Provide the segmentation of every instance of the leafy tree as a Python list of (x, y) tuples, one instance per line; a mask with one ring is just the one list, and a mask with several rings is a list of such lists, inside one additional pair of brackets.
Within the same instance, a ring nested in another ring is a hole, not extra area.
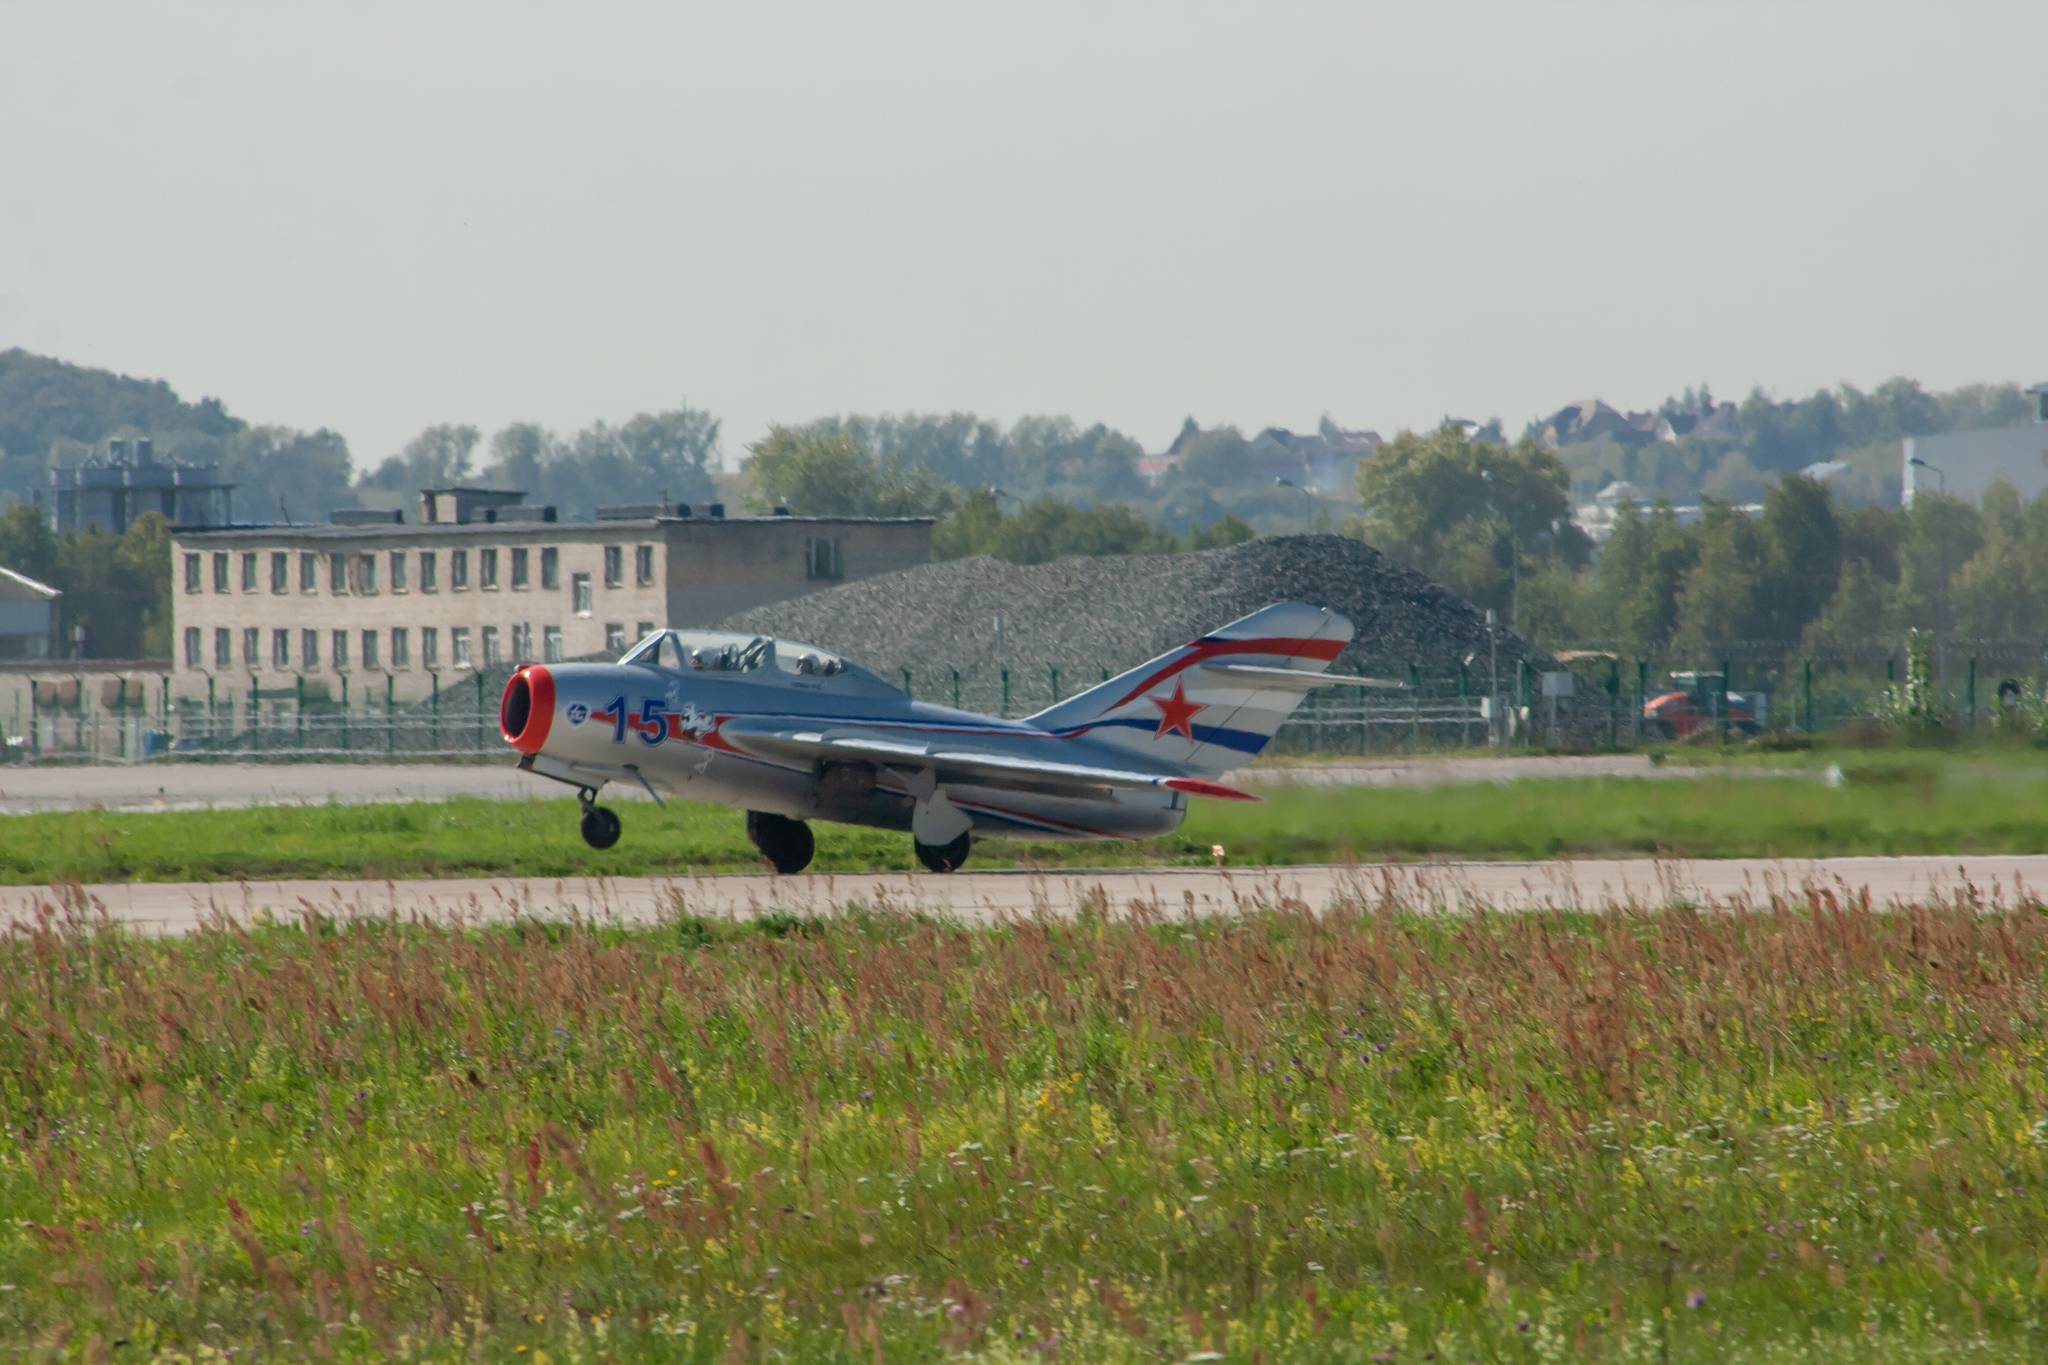
[(58, 535), (49, 530), (40, 508), (17, 502), (0, 513), (0, 564), (61, 590), (58, 608), (60, 636), (68, 641), (74, 627), (85, 626), (89, 658), (168, 658), (171, 642), (171, 540), (168, 521), (158, 512), (143, 513), (119, 537), (102, 531), (94, 524)]
[(952, 509), (956, 490), (926, 469), (907, 467), (898, 459), (882, 461), (870, 455), (847, 434), (822, 434), (803, 428), (773, 426), (766, 437), (748, 447), (751, 456), (745, 466), (761, 506), (787, 505), (797, 515), (830, 516), (939, 516)]
[(1150, 526), (1136, 510), (1113, 503), (1080, 508), (1051, 497), (1028, 504), (1012, 516), (1002, 513), (994, 490), (978, 489), (965, 493), (959, 505), (934, 529), (933, 558), (940, 561), (984, 553), (1010, 562), (1028, 564), (1048, 562), (1066, 555), (1121, 555), (1167, 553), (1225, 547), (1254, 537), (1251, 527), (1227, 514), (1206, 529), (1195, 531), (1186, 541)]
[(426, 428), (397, 454), (389, 457), (358, 481), (359, 487), (408, 492), (420, 489), (460, 485), (469, 479), (473, 453), (481, 437), (477, 427), (466, 425), (444, 424)]
[(1554, 562), (1576, 570), (1590, 559), (1591, 542), (1570, 519), (1567, 475), (1555, 454), (1527, 437), (1512, 448), (1468, 441), (1461, 426), (1448, 421), (1427, 436), (1405, 431), (1358, 466), (1357, 486), (1366, 513), (1360, 530), (1370, 543), (1483, 606), (1508, 609), (1516, 576)]
[(223, 442), (222, 478), (233, 484), (236, 520), (277, 520), (301, 523), (324, 520), (329, 510), (357, 505), (359, 500), (350, 487), (350, 454), (344, 437), (325, 428), (309, 433), (282, 426), (262, 426), (240, 430)]
[(1661, 652), (1678, 626), (1678, 598), (1699, 556), (1699, 543), (1690, 530), (1679, 525), (1674, 507), (1668, 500), (1660, 500), (1645, 514), (1627, 502), (1618, 507), (1615, 525), (1591, 578), (1588, 620), (1611, 625), (1611, 632), (1592, 625), (1587, 632), (1595, 638), (1609, 636), (1620, 639), (1638, 657)]
[(1249, 444), (1236, 426), (1222, 426), (1199, 432), (1183, 444), (1181, 462), (1168, 477), (1176, 485), (1197, 485), (1211, 490), (1248, 480), (1254, 475), (1254, 461)]
[(1223, 548), (1254, 539), (1256, 534), (1250, 526), (1233, 514), (1227, 513), (1207, 527), (1192, 529), (1188, 539), (1188, 548), (1194, 551)]

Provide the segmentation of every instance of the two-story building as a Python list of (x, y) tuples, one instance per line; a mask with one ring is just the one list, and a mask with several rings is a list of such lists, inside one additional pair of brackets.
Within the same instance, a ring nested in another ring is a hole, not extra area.
[(238, 686), (275, 686), (295, 677), (355, 673), (406, 700), (427, 694), (440, 674), (504, 663), (615, 655), (658, 626), (707, 627), (731, 614), (837, 584), (928, 562), (933, 521), (927, 518), (886, 519), (724, 516), (722, 507), (644, 506), (601, 509), (595, 522), (557, 522), (551, 508), (526, 508), (522, 494), (502, 490), (436, 489), (421, 495), (422, 520), (407, 524), (397, 513), (342, 513), (329, 525), (178, 529), (173, 536), (174, 651), (177, 671), (185, 678), (235, 676)]

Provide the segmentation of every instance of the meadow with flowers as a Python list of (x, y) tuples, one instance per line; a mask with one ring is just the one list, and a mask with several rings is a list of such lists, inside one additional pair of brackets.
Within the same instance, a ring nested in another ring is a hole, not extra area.
[(2048, 1353), (2048, 1060), (2043, 1048), (2048, 922), (2035, 906), (1960, 899), (1887, 909), (1828, 893), (1728, 906), (1452, 917), (1413, 914), (1361, 884), (1324, 914), (1280, 900), (1205, 919), (1177, 905), (1101, 905), (979, 929), (856, 905), (829, 919), (710, 923), (677, 913), (652, 928), (572, 922), (225, 921), (183, 938), (144, 938), (63, 896), (0, 940), (0, 1331), (9, 1360), (800, 1361), (1354, 1362), (2038, 1360)]

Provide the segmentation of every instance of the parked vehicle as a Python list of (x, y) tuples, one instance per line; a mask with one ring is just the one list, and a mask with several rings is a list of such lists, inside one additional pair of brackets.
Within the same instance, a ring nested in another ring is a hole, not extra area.
[(1731, 732), (1751, 737), (1763, 729), (1767, 721), (1769, 694), (1762, 692), (1732, 692), (1725, 690), (1725, 675), (1719, 672), (1674, 672), (1669, 675), (1676, 689), (1648, 698), (1644, 704), (1645, 733), (1669, 740), (1681, 740), (1706, 727), (1718, 727), (1725, 719)]

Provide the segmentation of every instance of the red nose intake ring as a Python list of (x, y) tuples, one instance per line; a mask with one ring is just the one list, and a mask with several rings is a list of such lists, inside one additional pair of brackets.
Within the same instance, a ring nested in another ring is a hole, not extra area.
[(551, 674), (545, 666), (529, 665), (516, 670), (509, 680), (501, 701), (500, 725), (502, 736), (509, 745), (527, 755), (537, 754), (546, 742), (555, 709), (555, 685)]

